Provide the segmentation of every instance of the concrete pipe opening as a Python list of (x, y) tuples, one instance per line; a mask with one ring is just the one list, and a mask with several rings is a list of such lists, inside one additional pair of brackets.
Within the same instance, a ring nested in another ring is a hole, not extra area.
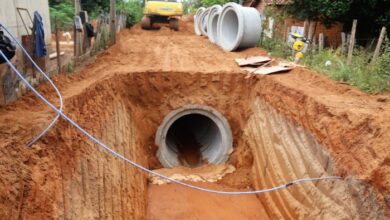
[(220, 5), (216, 5), (212, 7), (210, 11), (209, 16), (207, 27), (208, 33), (208, 37), (210, 41), (210, 42), (218, 44), (218, 31), (217, 33), (218, 21), (219, 17), (222, 10), (222, 8)]
[(199, 105), (189, 105), (171, 112), (166, 116), (157, 131), (155, 142), (158, 147), (157, 156), (159, 160), (164, 167), (173, 167), (181, 165), (191, 167), (196, 167), (202, 165), (203, 163), (218, 164), (225, 162), (232, 151), (232, 135), (230, 127), (224, 116), (211, 107)]
[(218, 24), (218, 30), (219, 44), (224, 50), (229, 51), (233, 51), (237, 49), (242, 48), (254, 47), (257, 43), (260, 38), (261, 30), (261, 18), (259, 13), (256, 9), (248, 7), (243, 7), (235, 3), (229, 3), (225, 4), (219, 17)]

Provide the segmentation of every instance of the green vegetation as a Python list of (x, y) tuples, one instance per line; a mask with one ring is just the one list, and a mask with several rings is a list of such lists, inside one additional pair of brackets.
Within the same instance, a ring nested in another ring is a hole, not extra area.
[[(64, 30), (68, 30), (72, 28), (72, 23), (74, 15), (74, 0), (49, 0), (50, 10), (50, 16), (53, 25), (54, 23), (54, 18), (57, 18), (58, 25), (60, 29)], [(140, 21), (143, 15), (141, 2), (137, 0), (132, 0), (125, 2), (121, 0), (117, 0), (117, 11), (123, 11), (128, 14), (127, 27), (131, 27), (132, 26)], [(82, 10), (87, 10), (90, 18), (96, 18), (100, 14), (109, 12), (109, 0), (81, 0), (81, 6)]]
[[(301, 62), (301, 63), (306, 66), (328, 76), (332, 79), (349, 84), (369, 93), (384, 92), (390, 92), (390, 43), (386, 43), (380, 57), (375, 62), (371, 63), (372, 53), (368, 53), (364, 48), (357, 49), (356, 48), (351, 65), (347, 65), (347, 60), (346, 55), (341, 54), (340, 50), (328, 49), (318, 52), (307, 52)], [(259, 43), (259, 46), (267, 50), (271, 56), (280, 57), (292, 61), (293, 51), (285, 45), (279, 37), (275, 36), (273, 39), (265, 38)]]
[(133, 0), (128, 1), (130, 2), (126, 2), (120, 1), (117, 5), (118, 10), (121, 10), (128, 14), (127, 22), (126, 25), (127, 27), (131, 27), (136, 24), (140, 22), (143, 16), (143, 9), (142, 5), (139, 1)]
[(361, 45), (369, 43), (369, 39), (373, 37), (377, 37), (382, 26), (386, 26), (389, 31), (390, 27), (390, 4), (389, 0), (294, 0), (292, 3), (286, 6), (286, 11), (293, 17), (304, 20), (305, 19), (324, 22), (322, 23), (329, 25), (337, 21), (344, 23), (345, 30), (350, 30), (353, 18), (358, 20), (358, 26), (356, 35), (357, 43)]
[(51, 23), (53, 24), (52, 26), (54, 29), (54, 19), (57, 18), (57, 23), (59, 28), (63, 30), (69, 30), (73, 27), (72, 22), (74, 15), (74, 7), (72, 3), (67, 1), (60, 3), (54, 5), (49, 8), (50, 12)]
[(239, 1), (231, 0), (200, 0), (201, 6), (208, 7), (209, 7), (216, 4), (222, 5), (229, 2), (236, 2), (236, 3)]
[(348, 12), (350, 4), (350, 1), (342, 0), (294, 0), (293, 3), (288, 5), (286, 9), (291, 14), (295, 17), (299, 19), (307, 19), (311, 20), (322, 21), (326, 24), (330, 24), (335, 21), (340, 20), (342, 16)]
[(321, 51), (322, 52), (307, 54), (303, 60), (303, 64), (317, 71), (326, 75), (335, 80), (343, 82), (359, 88), (364, 91), (372, 93), (377, 92), (390, 92), (390, 47), (386, 45), (384, 53), (375, 62), (370, 64), (369, 62), (372, 56), (372, 54), (363, 49), (358, 49), (355, 51), (351, 65), (347, 65), (346, 56), (340, 54), (338, 50), (328, 49)]

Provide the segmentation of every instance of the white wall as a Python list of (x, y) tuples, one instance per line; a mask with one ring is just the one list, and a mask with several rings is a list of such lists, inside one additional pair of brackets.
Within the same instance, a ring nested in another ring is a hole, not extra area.
[[(15, 35), (21, 40), (20, 36), (26, 35), (26, 31), (22, 21), (17, 11), (16, 7), (24, 8), (28, 9), (30, 14), (33, 20), (33, 15), (34, 11), (38, 11), (41, 16), (42, 16), (44, 25), (45, 36), (45, 40), (46, 44), (49, 44), (51, 40), (51, 29), (48, 0), (0, 0), (0, 22), (5, 26)], [(32, 26), (31, 22), (27, 14), (23, 11), (20, 11), (26, 23), (29, 27), (33, 27)], [(31, 35), (31, 30), (29, 32)]]

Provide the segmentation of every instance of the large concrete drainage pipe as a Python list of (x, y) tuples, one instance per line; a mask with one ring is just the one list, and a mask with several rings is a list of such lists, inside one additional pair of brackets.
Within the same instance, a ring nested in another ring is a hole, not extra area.
[(200, 31), (201, 32), (203, 36), (207, 36), (207, 26), (210, 10), (212, 8), (207, 8), (200, 16), (199, 23), (198, 23)]
[(261, 18), (259, 12), (255, 8), (245, 7), (235, 3), (229, 3), (225, 4), (219, 17), (218, 24), (218, 30), (219, 44), (224, 50), (228, 51), (232, 51), (241, 48), (255, 47), (260, 38), (261, 30)]
[(207, 30), (208, 37), (210, 41), (210, 42), (218, 44), (218, 34), (217, 30), (218, 24), (218, 20), (222, 10), (222, 7), (219, 5), (213, 5), (215, 6), (211, 7), (210, 12), (208, 17)]
[(227, 121), (223, 115), (211, 107), (200, 105), (190, 105), (174, 110), (167, 115), (158, 129), (156, 133), (155, 142), (158, 147), (157, 156), (159, 160), (164, 167), (173, 167), (181, 165), (185, 166), (194, 167), (199, 166), (205, 162), (212, 164), (219, 164), (225, 162), (233, 150), (232, 145), (232, 135), (230, 127)]
[(200, 25), (199, 24), (200, 19), (202, 14), (205, 10), (205, 8), (204, 7), (200, 7), (196, 12), (196, 13), (194, 17), (194, 30), (196, 35), (200, 36), (202, 34), (199, 28)]

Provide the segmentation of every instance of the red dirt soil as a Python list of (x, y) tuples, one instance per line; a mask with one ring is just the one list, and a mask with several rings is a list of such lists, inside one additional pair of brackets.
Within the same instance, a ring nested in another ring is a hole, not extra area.
[[(353, 175), (373, 185), (379, 200), (389, 216), (390, 214), (390, 94), (371, 95), (366, 94), (350, 86), (338, 83), (306, 68), (297, 68), (286, 74), (259, 76), (246, 80), (259, 81), (260, 86), (255, 89), (255, 93), (283, 115), (312, 132), (319, 142), (328, 150), (335, 161), (337, 172), (344, 176)], [(12, 219), (21, 218), (50, 218), (57, 215), (59, 207), (53, 205), (54, 200), (62, 195), (57, 193), (61, 185), (61, 173), (53, 173), (61, 168), (66, 175), (80, 175), (81, 171), (69, 168), (80, 155), (89, 154), (93, 151), (77, 151), (79, 146), (90, 142), (63, 121), (39, 143), (30, 150), (25, 147), (25, 143), (33, 138), (50, 120), (54, 114), (30, 93), (11, 105), (0, 107), (0, 216), (8, 216)], [(143, 31), (137, 26), (130, 30), (122, 31), (119, 35), (118, 43), (97, 57), (96, 62), (79, 70), (72, 76), (62, 75), (53, 77), (64, 97), (65, 111), (75, 117), (86, 118), (80, 123), (98, 133), (98, 128), (94, 127), (92, 116), (98, 117), (101, 113), (109, 120), (111, 115), (101, 110), (93, 109), (87, 105), (97, 103), (102, 107), (116, 96), (117, 91), (109, 92), (110, 97), (99, 96), (94, 100), (88, 99), (88, 92), (97, 92), (90, 87), (115, 75), (123, 75), (133, 72), (148, 74), (155, 72), (170, 74), (170, 72), (195, 74), (200, 73), (216, 73), (242, 75), (243, 81), (245, 76), (234, 62), (234, 58), (267, 53), (262, 50), (255, 48), (233, 53), (225, 52), (202, 37), (195, 36), (192, 32), (192, 23), (181, 23), (182, 30), (176, 33), (163, 26), (159, 31)], [(170, 207), (168, 211), (159, 213), (170, 216), (175, 215), (177, 219), (188, 219), (191, 210), (197, 211), (199, 220), (216, 212), (226, 219), (230, 216), (237, 217), (250, 216), (257, 220), (257, 213), (248, 213), (239, 209), (247, 205), (255, 207), (255, 203), (247, 204), (250, 200), (241, 198), (219, 197), (204, 194), (173, 185), (149, 186), (149, 201), (155, 205), (159, 199), (166, 199), (152, 209)], [(238, 168), (236, 176), (228, 177), (215, 186), (224, 190), (229, 186), (241, 189), (248, 184), (248, 170), (252, 164), (245, 148), (237, 148), (229, 161)], [(47, 84), (40, 85), (38, 89), (52, 100), (56, 100), (54, 93)], [(64, 141), (63, 139), (80, 139), (75, 143), (56, 147), (53, 141)], [(107, 216), (115, 217), (124, 216), (113, 209)], [(142, 216), (142, 211), (132, 210), (132, 216)], [(150, 219), (157, 218), (153, 210), (148, 210)], [(169, 197), (172, 192), (179, 193), (181, 197)], [(76, 150), (75, 152), (62, 150), (62, 147)], [(131, 210), (131, 200), (126, 202), (130, 207), (122, 210)], [(177, 213), (173, 210), (186, 210), (186, 213)], [(81, 183), (70, 187), (83, 188)], [(66, 130), (66, 135), (60, 135), (61, 130)], [(197, 201), (197, 203), (185, 203), (189, 200)], [(142, 113), (136, 112), (139, 118), (143, 117)], [(98, 163), (99, 177), (101, 168)], [(214, 187), (212, 183), (204, 185)], [(57, 158), (59, 162), (51, 162)], [(120, 168), (122, 163), (116, 162)], [(78, 109), (78, 104), (84, 108)], [(123, 192), (132, 190), (126, 188)], [(136, 207), (144, 208), (142, 204)], [(212, 209), (206, 211), (207, 206)], [(145, 162), (143, 157), (140, 162)]]

